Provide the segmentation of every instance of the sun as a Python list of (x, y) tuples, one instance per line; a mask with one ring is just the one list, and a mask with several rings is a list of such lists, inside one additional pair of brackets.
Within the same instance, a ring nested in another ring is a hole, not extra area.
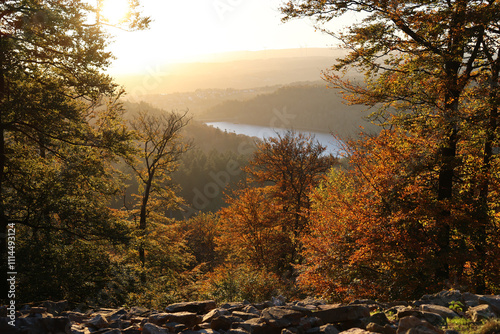
[(117, 24), (123, 22), (127, 17), (130, 12), (129, 0), (100, 0), (100, 15), (102, 19), (111, 24)]

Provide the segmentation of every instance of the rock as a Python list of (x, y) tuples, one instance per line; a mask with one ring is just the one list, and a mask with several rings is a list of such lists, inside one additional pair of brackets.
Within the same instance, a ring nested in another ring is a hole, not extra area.
[(368, 318), (370, 315), (370, 311), (366, 306), (358, 305), (350, 305), (346, 306), (335, 306), (327, 308), (324, 308), (311, 314), (321, 319), (325, 324), (332, 323), (344, 322), (348, 321), (359, 320), (363, 318)]
[(310, 329), (305, 332), (308, 334), (338, 334), (339, 332), (337, 328), (333, 325), (332, 324), (329, 324), (318, 327), (315, 327)]
[(252, 305), (247, 305), (241, 309), (241, 312), (250, 313), (254, 314), (258, 316), (260, 316), (261, 312), (255, 307)]
[(435, 326), (439, 326), (447, 324), (446, 323), (446, 322), (443, 317), (442, 317), (438, 314), (430, 312), (421, 311), (415, 310), (406, 310), (408, 311), (398, 312), (397, 317), (399, 319), (409, 316), (413, 316), (426, 321), (430, 323)]
[(90, 320), (87, 321), (86, 324), (88, 327), (92, 327), (96, 329), (100, 329), (105, 328), (109, 326), (109, 323), (107, 319), (103, 315), (99, 314), (98, 313), (95, 317)]
[(467, 312), (466, 311), (466, 315), (472, 319), (472, 321), (476, 322), (480, 321), (484, 319), (488, 319), (496, 317), (496, 315), (491, 306), (486, 304), (482, 304), (474, 307), (469, 308)]
[(431, 304), (443, 306), (448, 307), (452, 301), (458, 301), (463, 302), (462, 295), (459, 290), (445, 290), (436, 294), (430, 295), (424, 295), (420, 300), (416, 302), (415, 306), (419, 306), (423, 304)]
[(424, 320), (418, 318), (414, 316), (406, 316), (408, 317), (401, 318), (399, 322), (398, 327), (397, 334), (404, 333), (409, 334), (413, 333), (414, 334), (420, 334), (418, 333), (425, 334), (425, 333), (432, 334), (443, 334), (443, 331), (437, 328), (428, 322)]
[(360, 328), (352, 328), (341, 332), (339, 333), (348, 334), (369, 334), (374, 333)]
[(238, 323), (243, 322), (243, 319), (236, 317), (230, 316), (226, 316), (222, 315), (213, 319), (210, 323), (210, 328), (218, 331), (221, 330), (227, 331), (228, 330), (232, 327), (233, 323)]
[(304, 315), (301, 311), (295, 310), (289, 308), (285, 306), (281, 307), (279, 306), (268, 308), (262, 311), (261, 317), (268, 323), (273, 327), (282, 328), (292, 326), (296, 326), (300, 324), (300, 320)]
[(110, 330), (102, 332), (99, 333), (106, 334), (122, 334), (122, 331), (119, 329), (110, 329)]
[(68, 301), (64, 300), (57, 302), (50, 301), (46, 301), (42, 302), (42, 307), (46, 308), (47, 312), (54, 315), (59, 315), (63, 312), (67, 310), (68, 310), (69, 305)]
[(128, 313), (125, 309), (121, 308), (122, 309), (115, 310), (111, 312), (107, 315), (107, 319), (109, 319), (109, 321), (113, 321), (117, 320), (126, 319), (128, 315)]
[(141, 307), (132, 307), (128, 313), (128, 318), (137, 317), (147, 317), (151, 314), (151, 310)]
[(386, 324), (390, 324), (390, 322), (385, 313), (379, 312), (377, 313), (376, 313), (367, 318), (366, 321), (368, 323), (373, 323), (377, 324), (381, 326), (385, 326)]
[(371, 322), (366, 326), (366, 330), (372, 332), (374, 332), (384, 334), (396, 334), (397, 330), (389, 325), (390, 324), (386, 324), (383, 326), (379, 324)]
[(260, 316), (253, 313), (248, 313), (241, 311), (235, 311), (231, 314), (244, 320), (247, 320), (253, 318), (259, 317)]
[(143, 327), (142, 332), (142, 334), (169, 334), (169, 331), (165, 328), (163, 328), (154, 324), (150, 323), (146, 323)]
[(442, 317), (451, 319), (459, 317), (459, 315), (455, 312), (447, 307), (438, 305), (426, 304), (424, 304), (420, 306), (420, 310), (438, 314)]
[(197, 313), (187, 312), (177, 312), (175, 313), (169, 314), (168, 318), (168, 322), (175, 322), (183, 324), (187, 327), (190, 328), (202, 322), (202, 317), (196, 314)]
[(239, 328), (235, 329), (232, 329), (228, 331), (226, 331), (226, 334), (251, 334), (251, 333), (243, 329)]
[(142, 331), (141, 331), (139, 326), (136, 325), (132, 325), (122, 330), (122, 333), (125, 334), (142, 334)]
[(498, 317), (500, 317), (500, 296), (483, 296), (479, 298), (479, 303), (481, 304), (485, 304), (489, 305)]
[(264, 319), (260, 318), (254, 318), (245, 321), (242, 323), (238, 324), (237, 328), (240, 328), (253, 334), (279, 334), (281, 331), (281, 329), (273, 327), (270, 326)]
[(462, 296), (465, 306), (470, 307), (478, 306), (479, 304), (479, 297), (478, 295), (467, 292), (466, 292), (462, 294)]
[(171, 313), (182, 312), (188, 312), (200, 314), (204, 314), (216, 308), (216, 302), (212, 300), (205, 301), (199, 301), (179, 303), (168, 305), (165, 311)]
[(208, 322), (208, 323), (214, 318), (224, 315), (230, 315), (230, 312), (224, 309), (214, 309), (212, 310), (203, 316), (202, 321), (204, 323)]
[(89, 317), (84, 314), (79, 312), (66, 312), (62, 315), (68, 317), (70, 321), (79, 323), (83, 323), (86, 319), (87, 321)]
[(75, 324), (73, 324), (70, 329), (70, 333), (73, 334), (90, 334), (90, 332), (88, 328), (81, 325)]
[(31, 309), (30, 307), (29, 313), (32, 314), (40, 314), (47, 313), (47, 309), (44, 307), (32, 307)]

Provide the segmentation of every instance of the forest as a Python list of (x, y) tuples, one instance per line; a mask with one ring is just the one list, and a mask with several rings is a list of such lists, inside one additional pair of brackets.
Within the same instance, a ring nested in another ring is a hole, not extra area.
[[(0, 2), (0, 240), (2, 304), (58, 300), (102, 306), (144, 306), (158, 309), (177, 301), (212, 299), (218, 301), (262, 301), (281, 294), (289, 300), (312, 296), (335, 302), (347, 302), (359, 297), (386, 301), (418, 298), (425, 293), (454, 288), (479, 294), (500, 294), (500, 135), (498, 110), (500, 103), (500, 3), (496, 1), (419, 1), (403, 2), (334, 0), (330, 1), (292, 0), (279, 9), (284, 21), (308, 16), (320, 26), (348, 11), (365, 12), (366, 18), (339, 36), (349, 51), (322, 73), (324, 84), (341, 93), (346, 103), (368, 109), (370, 124), (357, 136), (342, 136), (344, 157), (330, 156), (316, 139), (293, 131), (260, 141), (210, 128), (193, 118), (188, 110), (157, 108), (147, 103), (124, 101), (125, 92), (106, 73), (113, 56), (105, 47), (110, 38), (102, 22), (95, 20), (96, 9), (86, 1), (12, 0)], [(229, 101), (213, 106), (211, 118), (233, 117), (250, 122), (272, 107), (285, 105), (303, 127), (330, 129), (330, 124), (342, 123), (328, 101), (338, 97), (315, 85), (285, 87), (269, 94), (260, 94), (244, 102)], [(148, 29), (149, 20), (137, 8), (123, 24), (130, 30)], [(314, 101), (303, 114), (303, 97), (297, 100), (297, 89)], [(364, 78), (361, 82), (348, 75), (355, 69)]]

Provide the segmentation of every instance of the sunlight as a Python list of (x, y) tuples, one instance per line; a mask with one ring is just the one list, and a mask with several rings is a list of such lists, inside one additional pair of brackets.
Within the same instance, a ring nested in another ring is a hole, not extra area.
[(125, 20), (130, 11), (129, 0), (101, 0), (100, 17), (110, 24), (116, 24), (120, 23)]

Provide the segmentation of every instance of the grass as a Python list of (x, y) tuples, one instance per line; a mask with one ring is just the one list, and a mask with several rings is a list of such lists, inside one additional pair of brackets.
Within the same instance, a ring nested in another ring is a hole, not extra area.
[(447, 330), (453, 330), (458, 332), (462, 334), (500, 334), (500, 319), (493, 319), (477, 323), (465, 318), (456, 318), (454, 319), (448, 319)]

